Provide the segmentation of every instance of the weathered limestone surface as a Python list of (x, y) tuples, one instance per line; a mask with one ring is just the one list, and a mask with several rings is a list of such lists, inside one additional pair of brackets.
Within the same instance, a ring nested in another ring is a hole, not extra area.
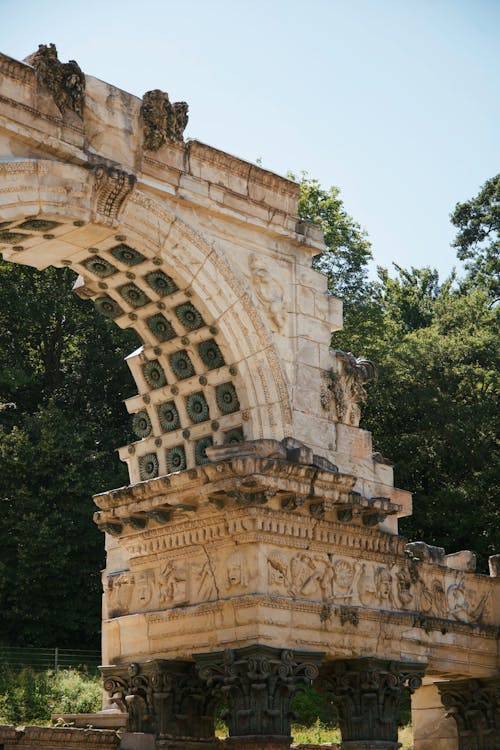
[[(96, 495), (96, 522), (106, 536), (107, 565), (103, 575), (103, 671), (109, 704), (128, 715), (123, 749), (213, 747), (213, 701), (223, 698), (232, 707), (230, 747), (289, 747), (289, 703), (294, 692), (311, 680), (319, 663), (343, 715), (344, 750), (395, 749), (396, 712), (403, 689), (414, 691), (415, 750), (493, 750), (497, 705), (499, 599), (498, 555), (490, 559), (490, 577), (475, 574), (475, 556), (467, 551), (453, 553), (418, 542), (408, 545), (398, 534), (397, 519), (411, 513), (411, 494), (394, 487), (391, 463), (373, 451), (370, 433), (358, 428), (366, 384), (375, 376), (374, 363), (330, 347), (331, 332), (342, 328), (342, 303), (326, 294), (326, 278), (311, 268), (311, 258), (324, 248), (320, 230), (296, 218), (299, 185), (200, 142), (182, 140), (188, 117), (186, 102), (170, 102), (167, 93), (154, 89), (139, 99), (83, 73), (75, 61), (59, 62), (55, 47), (42, 45), (24, 64), (0, 54), (0, 251), (5, 259), (39, 268), (67, 265), (78, 274), (74, 291), (122, 328), (134, 327), (143, 344), (126, 358), (138, 390), (126, 403), (138, 440), (118, 451), (129, 468), (130, 486)], [(442, 692), (442, 702), (466, 723), (458, 730), (445, 716), (433, 684), (458, 681), (489, 697), (489, 714), (472, 718), (457, 707), (465, 692)], [(4, 745), (28, 743), (29, 736), (8, 728)], [(59, 739), (40, 730), (39, 746), (56, 747)], [(351, 701), (365, 718), (357, 723), (347, 704)], [(425, 688), (415, 684), (425, 670)]]
[(436, 683), (425, 684), (412, 695), (412, 719), (414, 735), (414, 750), (456, 750), (458, 741), (456, 725), (452, 718), (446, 715), (446, 711), (441, 701)]
[(108, 730), (49, 727), (32, 726), (16, 728), (9, 725), (0, 725), (0, 743), (4, 750), (65, 750), (116, 750), (120, 744), (120, 739), (116, 732)]
[[(311, 257), (323, 248), (319, 230), (296, 219), (298, 185), (199, 142), (165, 140), (158, 150), (143, 150), (141, 100), (87, 75), (82, 118), (72, 110), (59, 111), (50, 90), (37, 84), (34, 67), (0, 56), (0, 178), (2, 182), (0, 248), (5, 258), (39, 267), (68, 264), (83, 277), (78, 293), (95, 300), (98, 308), (123, 327), (135, 327), (145, 345), (128, 360), (140, 393), (126, 404), (132, 415), (144, 410), (153, 424), (149, 436), (120, 454), (129, 464), (132, 483), (140, 478), (139, 458), (156, 452), (155, 440), (162, 439), (162, 447), (183, 445), (188, 467), (195, 463), (194, 440), (199, 436), (221, 443), (229, 429), (238, 426), (247, 439), (296, 437), (356, 476), (360, 491), (376, 496), (398, 495), (401, 516), (411, 511), (410, 495), (393, 489), (391, 468), (373, 461), (370, 436), (356, 428), (363, 385), (351, 377), (344, 390), (337, 388), (338, 407), (329, 388), (334, 374), (345, 366), (329, 348), (330, 334), (342, 326), (341, 301), (326, 296), (326, 278), (311, 269)], [(186, 413), (185, 399), (206, 376), (210, 423), (192, 422)], [(237, 386), (239, 405), (237, 412), (221, 411), (210, 395), (217, 383), (231, 381)], [(198, 344), (213, 337), (228, 368), (233, 367), (235, 375), (200, 360)], [(181, 426), (167, 434), (158, 423), (157, 408), (173, 396)], [(194, 378), (182, 380), (170, 367), (169, 355), (184, 349), (192, 360)], [(148, 383), (144, 367), (150, 361), (161, 364), (169, 386)], [(189, 301), (197, 309), (204, 325), (179, 320), (175, 309)], [(175, 293), (158, 276), (151, 287), (151, 273), (161, 271), (171, 279)], [(115, 249), (123, 243), (139, 254), (128, 260)], [(28, 217), (53, 223), (49, 229), (41, 224), (21, 227)], [(159, 475), (166, 472), (163, 450), (157, 453)], [(149, 322), (159, 314), (174, 327), (159, 331), (162, 321)], [(190, 429), (190, 439), (181, 436), (182, 428)]]

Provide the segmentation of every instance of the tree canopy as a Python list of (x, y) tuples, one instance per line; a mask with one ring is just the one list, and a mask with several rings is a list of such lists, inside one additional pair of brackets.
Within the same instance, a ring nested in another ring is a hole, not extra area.
[[(487, 556), (498, 552), (500, 523), (498, 443), (499, 347), (499, 309), (492, 302), (498, 270), (498, 193), (499, 177), (487, 182), (476, 198), (458, 205), (451, 219), (459, 229), (455, 242), (461, 258), (467, 258), (465, 277), (458, 279), (454, 273), (441, 283), (436, 270), (394, 267), (395, 276), (379, 267), (377, 281), (367, 281), (368, 252), (360, 256), (358, 243), (336, 245), (335, 232), (327, 233), (328, 248), (318, 265), (329, 274), (329, 289), (348, 294), (343, 331), (333, 335), (333, 346), (355, 352), (376, 362), (379, 372), (378, 380), (369, 387), (368, 399), (362, 411), (362, 426), (373, 433), (374, 447), (394, 462), (396, 484), (414, 493), (414, 515), (400, 524), (404, 534), (452, 550), (473, 549), (478, 555), (480, 568), (485, 572)], [(306, 180), (302, 185), (302, 218), (310, 218), (333, 195), (340, 201), (337, 189), (326, 191)], [(351, 266), (356, 269), (351, 280), (356, 288), (350, 288), (341, 275)], [(320, 212), (315, 222), (338, 221), (337, 215)], [(344, 221), (348, 215), (340, 208)]]
[(451, 221), (458, 230), (453, 246), (457, 248), (457, 255), (459, 259), (465, 261), (465, 267), (467, 271), (467, 282), (486, 289), (493, 302), (500, 300), (500, 174), (498, 174), (483, 185), (478, 195), (470, 200), (457, 204), (451, 216)]
[(45, 272), (2, 262), (0, 266), (1, 311), (0, 320), (0, 433), (0, 535), (2, 539), (0, 554), (0, 644), (98, 648), (100, 616), (100, 570), (104, 564), (103, 537), (92, 522), (92, 493), (126, 483), (127, 473), (113, 450), (128, 437), (128, 419), (122, 400), (133, 393), (133, 381), (122, 358), (135, 346), (135, 335), (121, 329), (97, 314), (91, 302), (81, 300), (71, 292), (75, 274), (67, 269), (48, 268)]

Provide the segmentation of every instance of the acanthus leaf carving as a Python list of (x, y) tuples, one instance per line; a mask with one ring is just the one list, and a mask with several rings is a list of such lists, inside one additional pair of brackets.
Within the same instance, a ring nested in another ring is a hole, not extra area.
[(171, 103), (167, 93), (156, 89), (145, 93), (142, 100), (141, 110), (144, 126), (143, 145), (146, 150), (156, 151), (168, 141), (183, 142), (183, 134), (188, 122), (188, 106), (186, 102)]
[(498, 750), (500, 746), (500, 681), (498, 677), (486, 679), (471, 679), (437, 683), (442, 703), (446, 711), (446, 716), (453, 718), (457, 726), (458, 740), (458, 750)]
[(58, 58), (57, 50), (54, 44), (45, 45), (41, 44), (38, 50), (27, 58), (26, 62), (34, 67), (37, 84), (47, 89), (51, 94), (55, 103), (63, 116), (67, 110), (73, 111), (79, 118), (83, 118), (83, 112), (85, 92), (85, 76), (76, 61), (71, 60), (67, 63), (61, 63)]
[(324, 372), (323, 377), (324, 381), (320, 396), (321, 404), (325, 410), (333, 411), (337, 421), (354, 426), (359, 426), (361, 413), (359, 404), (364, 402), (367, 396), (364, 385), (378, 376), (376, 366), (369, 360), (355, 357), (352, 353), (339, 350), (334, 350), (336, 366)]
[(260, 645), (255, 645), (235, 650), (210, 654), (194, 654), (199, 676), (214, 694), (225, 697), (229, 708), (225, 717), (228, 722), (230, 736), (273, 736), (290, 737), (290, 704), (294, 693), (305, 688), (319, 675), (318, 664), (324, 654), (282, 650)]
[(93, 194), (93, 202), (95, 214), (112, 219), (116, 219), (120, 210), (131, 193), (136, 183), (136, 176), (114, 166), (103, 164), (98, 164), (91, 167), (94, 175)]
[(214, 739), (214, 715), (215, 705), (213, 697), (197, 676), (194, 663), (172, 660), (152, 660), (142, 664), (133, 663), (126, 667), (107, 667), (101, 668), (104, 690), (109, 694), (111, 702), (128, 714), (127, 731), (153, 734), (162, 739), (179, 737), (199, 740)]

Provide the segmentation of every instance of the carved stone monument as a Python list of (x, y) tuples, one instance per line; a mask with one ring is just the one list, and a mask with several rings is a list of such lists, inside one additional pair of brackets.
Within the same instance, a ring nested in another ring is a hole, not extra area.
[(396, 750), (398, 709), (405, 690), (414, 694), (415, 750), (498, 749), (498, 628), (500, 621), (498, 561), (493, 558), (490, 577), (474, 573), (471, 553), (450, 554), (422, 543), (408, 545), (398, 534), (398, 519), (411, 513), (411, 494), (394, 487), (391, 465), (372, 449), (371, 435), (358, 427), (365, 384), (377, 374), (373, 363), (330, 347), (331, 334), (342, 326), (341, 301), (327, 295), (326, 278), (311, 268), (311, 258), (323, 249), (320, 230), (297, 220), (298, 185), (197, 141), (183, 141), (188, 105), (170, 102), (166, 92), (150, 91), (140, 100), (81, 72), (76, 63), (60, 63), (54, 46), (43, 47), (23, 64), (0, 55), (0, 250), (6, 260), (38, 267), (69, 266), (79, 275), (74, 290), (122, 328), (134, 327), (144, 344), (126, 359), (137, 384), (137, 394), (125, 402), (138, 440), (118, 451), (130, 470), (130, 485), (96, 495), (95, 521), (106, 537), (107, 563), (103, 576), (103, 675), (107, 709), (123, 712), (131, 736), (164, 748), (215, 747), (214, 711), (222, 703), (231, 735), (225, 743), (238, 748), (287, 748), (290, 743), (290, 705), (294, 694), (313, 682), (337, 705), (345, 750)]

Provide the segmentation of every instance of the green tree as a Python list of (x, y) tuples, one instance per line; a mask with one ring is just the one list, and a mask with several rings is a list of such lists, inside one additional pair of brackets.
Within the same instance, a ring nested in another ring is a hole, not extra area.
[(454, 273), (441, 284), (436, 270), (395, 267), (393, 278), (386, 269), (379, 269), (376, 283), (366, 279), (370, 248), (366, 235), (344, 210), (337, 188), (325, 192), (316, 180), (303, 179), (299, 215), (323, 227), (328, 250), (316, 261), (316, 267), (328, 274), (330, 291), (344, 299), (344, 330), (333, 335), (333, 346), (370, 358), (379, 366), (379, 380), (368, 387), (368, 399), (362, 412), (362, 426), (373, 433), (374, 447), (394, 461), (396, 484), (414, 493), (414, 515), (402, 523), (402, 531), (411, 537), (447, 547), (450, 552), (464, 547), (476, 550), (483, 571), (487, 556), (498, 550), (498, 458), (496, 424), (498, 420), (498, 311), (491, 302), (498, 289), (498, 194), (500, 177), (488, 181), (476, 199), (458, 205), (452, 219), (459, 230), (455, 243), (460, 258), (467, 260), (465, 279), (457, 279)]
[(393, 280), (383, 271), (376, 292), (384, 323), (372, 338), (364, 341), (363, 353), (376, 361), (379, 367), (379, 380), (372, 385), (363, 414), (363, 426), (372, 431), (376, 448), (394, 461), (396, 483), (414, 493), (414, 515), (402, 523), (402, 532), (413, 538), (442, 546), (451, 551), (470, 548), (478, 553), (481, 568), (485, 570), (487, 556), (496, 552), (500, 514), (498, 502), (498, 463), (497, 438), (499, 380), (498, 311), (491, 308), (486, 290), (475, 288), (464, 290), (453, 285), (451, 278), (439, 286), (436, 272), (426, 269), (407, 271), (401, 269)]
[(500, 297), (500, 174), (498, 174), (483, 185), (477, 196), (465, 202), (457, 204), (451, 216), (452, 223), (458, 230), (453, 246), (457, 248), (457, 255), (459, 259), (465, 261), (465, 267), (468, 272), (468, 282), (487, 289), (491, 300), (498, 301)]
[(98, 648), (100, 619), (100, 570), (104, 563), (103, 538), (92, 522), (92, 494), (125, 483), (128, 475), (113, 450), (128, 438), (128, 419), (121, 400), (133, 393), (132, 379), (122, 358), (137, 344), (135, 334), (120, 329), (97, 314), (92, 303), (78, 298), (71, 291), (75, 276), (70, 270), (50, 268), (44, 271), (0, 262), (0, 401), (4, 406), (0, 414), (0, 533), (2, 540), (0, 551), (0, 640), (10, 645), (23, 645)]
[(300, 195), (298, 209), (299, 217), (321, 227), (324, 233), (324, 240), (327, 248), (325, 252), (315, 258), (314, 268), (327, 274), (329, 292), (343, 299), (347, 313), (358, 304), (362, 303), (368, 287), (367, 274), (368, 263), (372, 256), (370, 244), (366, 232), (346, 211), (338, 188), (333, 186), (328, 190), (323, 189), (317, 180), (311, 179), (304, 172), (300, 184)]

